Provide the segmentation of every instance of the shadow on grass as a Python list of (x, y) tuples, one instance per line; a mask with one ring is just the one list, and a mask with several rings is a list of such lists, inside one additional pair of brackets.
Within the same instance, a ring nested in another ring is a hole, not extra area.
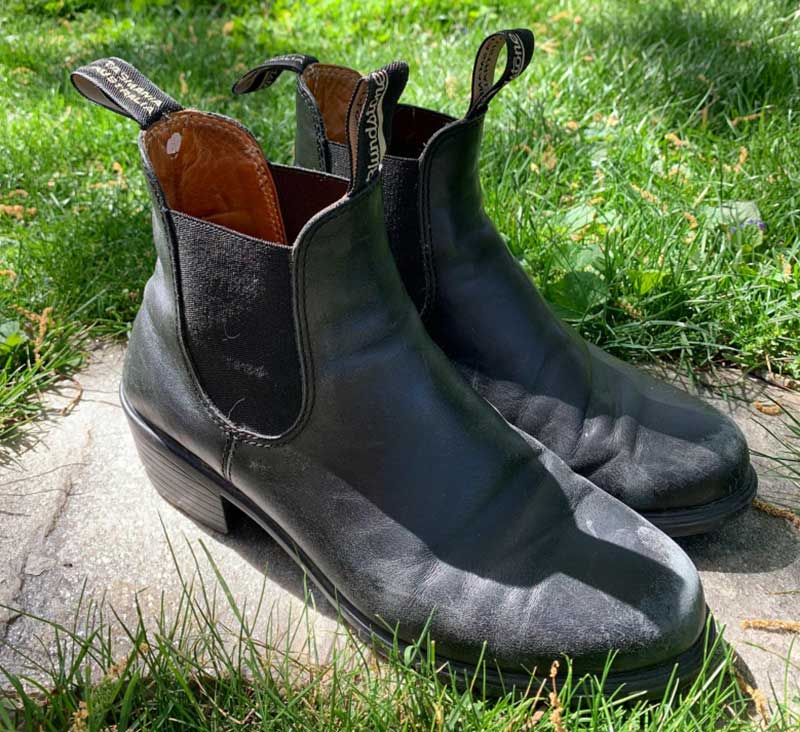
[(753, 3), (745, 10), (731, 2), (680, 3), (667, 0), (649, 3), (627, 2), (619, 0), (606, 13), (588, 21), (588, 31), (593, 41), (601, 45), (615, 45), (632, 50), (638, 63), (629, 70), (629, 92), (656, 100), (664, 106), (663, 114), (677, 125), (691, 118), (701, 122), (705, 115), (710, 130), (720, 133), (735, 131), (728, 121), (769, 108), (785, 109), (797, 105), (800, 74), (796, 53), (788, 41), (794, 4), (781, 0), (767, 0), (761, 4)]

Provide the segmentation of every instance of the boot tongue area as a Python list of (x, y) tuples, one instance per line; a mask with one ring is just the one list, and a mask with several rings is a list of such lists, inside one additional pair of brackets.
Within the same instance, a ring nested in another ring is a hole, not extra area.
[(245, 129), (225, 118), (192, 110), (185, 110), (163, 118), (144, 133), (147, 153), (171, 209), (267, 241), (284, 245), (289, 243), (284, 224), (277, 192), (270, 168), (257, 143)]

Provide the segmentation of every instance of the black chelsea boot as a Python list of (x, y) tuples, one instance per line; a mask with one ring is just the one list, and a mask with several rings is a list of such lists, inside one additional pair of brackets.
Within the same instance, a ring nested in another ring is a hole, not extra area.
[(101, 59), (72, 73), (73, 84), (85, 97), (140, 123), (139, 147), (151, 195), (157, 262), (131, 333), (120, 396), (149, 478), (163, 497), (209, 527), (226, 532), (236, 511), (245, 512), (270, 533), (339, 608), (344, 618), (381, 649), (415, 640), (428, 627), (440, 658), (459, 674), (473, 668), (485, 649), (490, 686), (528, 685), (530, 670), (546, 671), (562, 653), (573, 659), (575, 675), (600, 673), (611, 650), (617, 654), (606, 688), (661, 694), (674, 669), (688, 683), (702, 666), (706, 609), (697, 572), (681, 548), (634, 512), (575, 473), (537, 441), (513, 428), (467, 383), (429, 337), (396, 269), (384, 228), (380, 167), (395, 103), (406, 82), (407, 66), (395, 63), (358, 80), (344, 114), (349, 167), (344, 178), (268, 163), (250, 133), (230, 118), (183, 108), (122, 60)]
[[(533, 36), (528, 30), (499, 31), (485, 39), (478, 52), (473, 72), (471, 104), (461, 120), (415, 106), (399, 105), (394, 114), (393, 133), (384, 165), (384, 207), (390, 245), (405, 285), (433, 339), (459, 367), (475, 389), (513, 423), (560, 456), (574, 470), (631, 507), (673, 537), (711, 530), (752, 503), (757, 483), (744, 436), (732, 421), (694, 396), (658, 380), (587, 343), (554, 315), (507, 247), (483, 209), (478, 167), (486, 107), (499, 90), (526, 69), (533, 51)], [(344, 67), (321, 64), (311, 56), (294, 55), (275, 58), (246, 73), (233, 88), (235, 93), (248, 93), (269, 85), (285, 69), (297, 73), (296, 161), (299, 166), (342, 174), (349, 164), (344, 135), (344, 111), (360, 74)], [(495, 67), (503, 47), (507, 48), (505, 71), (494, 81)]]

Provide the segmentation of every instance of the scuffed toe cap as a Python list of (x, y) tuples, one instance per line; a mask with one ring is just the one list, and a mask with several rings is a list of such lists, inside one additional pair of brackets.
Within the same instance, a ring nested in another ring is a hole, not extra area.
[[(632, 670), (669, 662), (692, 647), (705, 629), (706, 607), (700, 578), (694, 565), (682, 549), (667, 536), (619, 502), (606, 496), (593, 494), (576, 511), (576, 521), (594, 540), (594, 548), (587, 545), (583, 573), (573, 577), (559, 576), (552, 591), (578, 600), (582, 591), (586, 600), (571, 603), (571, 607), (554, 608), (554, 612), (573, 613), (576, 631), (572, 647), (565, 652), (573, 659), (576, 672), (601, 671), (605, 665), (608, 649), (616, 651), (615, 671)], [(580, 638), (577, 627), (591, 628), (591, 636)]]
[(614, 429), (608, 433), (608, 459), (588, 476), (599, 485), (637, 510), (654, 511), (695, 507), (723, 499), (741, 488), (748, 476), (750, 457), (745, 436), (732, 420), (700, 399), (659, 380), (596, 349), (592, 349), (594, 373), (600, 383), (606, 384), (605, 393), (614, 394), (596, 408), (599, 413), (606, 411), (614, 417)]
[(461, 573), (453, 568), (429, 577), (423, 592), (432, 596), (458, 598), (452, 605), (438, 605), (430, 628), (442, 658), (465, 661), (482, 651), (467, 639), (486, 641), (487, 661), (509, 673), (534, 670), (545, 674), (552, 661), (568, 655), (577, 674), (602, 673), (610, 652), (615, 654), (614, 671), (634, 671), (672, 662), (695, 644), (705, 628), (706, 610), (701, 583), (694, 565), (679, 546), (636, 513), (574, 473), (554, 455), (545, 453), (540, 458), (572, 504), (571, 514), (537, 534), (527, 553), (516, 552), (505, 558), (503, 573)]

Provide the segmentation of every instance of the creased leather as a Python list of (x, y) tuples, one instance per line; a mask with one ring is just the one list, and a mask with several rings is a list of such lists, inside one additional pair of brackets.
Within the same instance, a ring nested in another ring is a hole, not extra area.
[(422, 206), (427, 207), (432, 264), (435, 275), (434, 303), (425, 321), (435, 341), (457, 362), (474, 371), (472, 382), (508, 419), (555, 451), (568, 465), (632, 507), (646, 511), (696, 506), (726, 497), (746, 471), (750, 459), (745, 438), (732, 421), (697, 398), (664, 383), (586, 343), (552, 313), (503, 242), (483, 208), (478, 166), (482, 124), (480, 119), (474, 122), (456, 122), (432, 141), (423, 156)]
[[(744, 437), (735, 423), (705, 403), (622, 362), (587, 343), (554, 315), (506, 246), (484, 209), (478, 169), (484, 114), (463, 121), (407, 105), (399, 105), (394, 116), (393, 135), (383, 167), (389, 242), (404, 282), (431, 335), (476, 389), (511, 422), (543, 442), (572, 468), (630, 506), (648, 513), (701, 506), (724, 498), (743, 486), (749, 467), (749, 451)], [(308, 117), (297, 117), (298, 163), (340, 172), (348, 166), (347, 152), (334, 142), (325, 141), (317, 163), (310, 153), (312, 134)], [(417, 189), (415, 200), (409, 201), (408, 188)]]
[(453, 370), (442, 352), (432, 344), (394, 269), (382, 227), (381, 191), (374, 189), (323, 221), (297, 247), (296, 260), (315, 397), (305, 428), (289, 443), (273, 449), (238, 443), (232, 461), (232, 480), (282, 526), (344, 596), (367, 616), (400, 628), (401, 638), (415, 638), (433, 611), (431, 631), (442, 657), (473, 662), (487, 640), (491, 658), (505, 668), (543, 667), (562, 652), (574, 656), (578, 670), (600, 670), (610, 647), (619, 649), (618, 669), (660, 662), (689, 647), (703, 629), (703, 594), (692, 563), (676, 545), (626, 507), (575, 474), (536, 441), (511, 429)]
[[(383, 222), (382, 190), (378, 180), (320, 212), (302, 229), (291, 251), (293, 311), (307, 388), (303, 412), (294, 429), (279, 440), (245, 435), (206, 404), (185, 347), (179, 276), (174, 264), (180, 248), (157, 184), (153, 181), (158, 267), (147, 288), (130, 344), (122, 386), (137, 412), (222, 474), (278, 524), (347, 601), (375, 624), (398, 629), (401, 640), (414, 641), (429, 619), (440, 657), (474, 663), (487, 643), (487, 659), (505, 670), (545, 669), (564, 652), (574, 659), (576, 673), (601, 670), (611, 649), (618, 650), (616, 669), (634, 670), (671, 660), (697, 642), (705, 623), (705, 606), (697, 572), (681, 549), (634, 512), (575, 473), (536, 440), (511, 427), (460, 375), (429, 337), (394, 265)], [(268, 412), (272, 397), (262, 390), (251, 395)]]

